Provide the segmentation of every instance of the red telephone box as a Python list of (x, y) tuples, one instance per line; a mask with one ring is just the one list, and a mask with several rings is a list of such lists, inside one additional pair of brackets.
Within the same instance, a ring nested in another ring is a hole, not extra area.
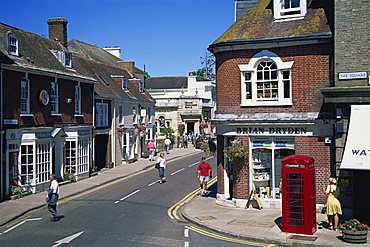
[(308, 156), (299, 154), (285, 157), (281, 162), (282, 164), (282, 222), (283, 226), (282, 228), (284, 232), (296, 233), (313, 235), (317, 231), (316, 220), (316, 191), (315, 174), (314, 159)]

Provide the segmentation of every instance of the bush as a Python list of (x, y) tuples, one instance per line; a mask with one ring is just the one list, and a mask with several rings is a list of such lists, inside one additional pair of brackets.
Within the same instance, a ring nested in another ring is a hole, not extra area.
[(12, 186), (10, 187), (11, 191), (11, 195), (22, 195), (23, 193), (23, 189), (19, 186)]
[(76, 178), (74, 174), (69, 173), (65, 173), (67, 174), (64, 174), (63, 180), (65, 181), (76, 182)]

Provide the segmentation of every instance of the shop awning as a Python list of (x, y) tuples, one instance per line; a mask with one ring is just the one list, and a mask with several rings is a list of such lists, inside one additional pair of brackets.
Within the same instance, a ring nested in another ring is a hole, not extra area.
[(348, 132), (344, 153), (340, 169), (370, 170), (370, 105), (351, 105), (351, 113)]

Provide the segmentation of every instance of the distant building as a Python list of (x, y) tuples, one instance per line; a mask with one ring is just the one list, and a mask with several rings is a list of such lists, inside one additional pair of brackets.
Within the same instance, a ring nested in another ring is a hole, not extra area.
[[(214, 103), (214, 94), (215, 86), (210, 80), (196, 76), (180, 76), (176, 77), (151, 77), (147, 79), (145, 85), (146, 89), (156, 101), (156, 108), (155, 119), (157, 130), (159, 137), (163, 132), (163, 128), (170, 127), (176, 131), (175, 136), (178, 137), (182, 135), (179, 131), (179, 126), (184, 125), (184, 133), (203, 134), (209, 134), (209, 130), (210, 126), (209, 122), (213, 111)], [(206, 133), (203, 132), (207, 129)]]

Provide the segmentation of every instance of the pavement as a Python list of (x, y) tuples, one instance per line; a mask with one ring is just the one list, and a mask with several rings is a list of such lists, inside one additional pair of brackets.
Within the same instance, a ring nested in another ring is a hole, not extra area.
[[(182, 216), (188, 221), (196, 225), (209, 230), (248, 241), (259, 243), (274, 244), (280, 246), (336, 246), (340, 247), (353, 246), (353, 244), (349, 244), (342, 241), (338, 232), (325, 228), (326, 215), (319, 213), (317, 215), (318, 229), (313, 235), (306, 235), (287, 233), (282, 232), (281, 227), (281, 209), (271, 209), (265, 208), (261, 209), (250, 208), (246, 209), (233, 207), (216, 199), (215, 186), (213, 184), (213, 192), (207, 197), (203, 197), (196, 195), (187, 203), (180, 210)], [(70, 198), (94, 188), (100, 187), (143, 171), (154, 167), (154, 162), (147, 159), (142, 159), (133, 163), (125, 165), (120, 165), (114, 168), (101, 171), (95, 176), (73, 183), (62, 185), (60, 189), (61, 193), (60, 198), (61, 200)], [(15, 221), (28, 212), (39, 208), (46, 207), (45, 202), (46, 193), (37, 193), (14, 200), (10, 200), (0, 203), (0, 226), (4, 226)], [(201, 150), (190, 147), (186, 149), (174, 148), (166, 155), (167, 162), (182, 157), (202, 152)], [(361, 246), (370, 246), (368, 243)]]

